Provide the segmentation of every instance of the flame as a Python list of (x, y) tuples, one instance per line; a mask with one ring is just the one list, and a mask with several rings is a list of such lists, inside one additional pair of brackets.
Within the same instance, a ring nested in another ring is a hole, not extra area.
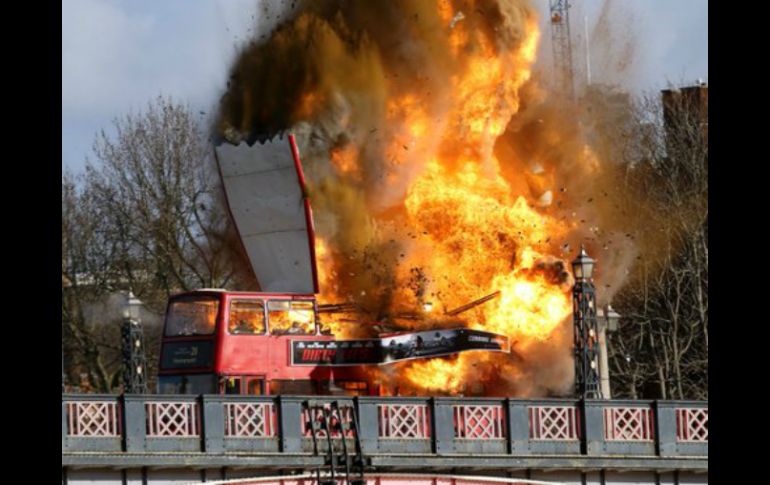
[[(497, 172), (491, 176), (483, 174), (481, 164), (472, 160), (466, 160), (455, 174), (450, 173), (438, 158), (428, 164), (423, 175), (415, 180), (405, 201), (410, 226), (421, 232), (429, 247), (425, 255), (415, 251), (407, 266), (420, 265), (430, 274), (446, 276), (434, 280), (431, 293), (452, 295), (450, 301), (456, 306), (485, 294), (499, 291), (501, 296), (479, 308), (468, 325), (472, 328), (500, 333), (517, 342), (517, 350), (522, 351), (534, 342), (547, 340), (571, 312), (571, 301), (567, 285), (553, 282), (535, 269), (544, 259), (549, 248), (548, 240), (561, 238), (570, 229), (567, 225), (539, 212), (521, 196), (514, 197), (510, 186)], [(442, 382), (445, 391), (457, 392), (470, 360), (462, 355), (452, 362), (438, 359), (414, 363), (403, 372), (406, 380), (421, 390), (429, 391)]]
[[(433, 157), (410, 186), (404, 204), (410, 226), (420, 233), (427, 246), (424, 251), (414, 250), (405, 267), (419, 266), (432, 276), (430, 294), (451, 295), (446, 302), (457, 306), (485, 294), (500, 291), (500, 297), (472, 312), (468, 326), (509, 336), (521, 351), (533, 342), (546, 340), (571, 313), (571, 301), (563, 285), (555, 284), (532, 270), (549, 250), (548, 242), (562, 237), (569, 229), (565, 224), (539, 212), (502, 177), (498, 160), (489, 154), (488, 144), (501, 134), (519, 107), (518, 90), (530, 77), (539, 37), (537, 24), (532, 19), (527, 24), (527, 35), (518, 50), (498, 52), (480, 30), (469, 32), (462, 22), (456, 24), (450, 36), (450, 45), (456, 54), (470, 43), (475, 49), (462, 74), (452, 79), (456, 102), (450, 114), (448, 126), (455, 127), (463, 136), (444, 140), (443, 146), (452, 148)], [(471, 354), (462, 354), (454, 359), (436, 359), (414, 362), (404, 369), (403, 378), (414, 387), (423, 391), (460, 392), (472, 361)], [(400, 103), (407, 120), (420, 120), (425, 115), (408, 103)], [(446, 10), (446, 2), (440, 2), (442, 20), (456, 14)], [(513, 72), (505, 66), (516, 66)]]
[(476, 324), (477, 328), (519, 338), (517, 342), (520, 350), (533, 340), (545, 340), (572, 311), (571, 302), (564, 293), (556, 288), (541, 276), (531, 279), (523, 278), (513, 275), (496, 275), (491, 287), (498, 288), (501, 293), (500, 298), (492, 304), (486, 314), (486, 322), (482, 325)]
[(336, 286), (334, 282), (337, 273), (333, 270), (334, 259), (324, 238), (316, 234), (314, 242), (316, 265), (319, 287), (324, 290), (319, 294), (318, 299), (319, 303), (330, 303), (336, 294)]
[(469, 354), (461, 354), (453, 358), (436, 358), (421, 362), (416, 361), (407, 366), (403, 374), (406, 382), (412, 387), (433, 393), (444, 393), (455, 394), (461, 392), (465, 387), (464, 370), (469, 364)]
[(349, 144), (342, 147), (335, 147), (330, 152), (330, 159), (332, 164), (340, 175), (344, 176), (348, 176), (355, 180), (360, 180), (361, 174), (357, 161), (358, 155), (358, 150), (356, 146), (351, 144)]
[(303, 94), (300, 99), (297, 108), (298, 115), (303, 118), (312, 118), (322, 104), (322, 100), (318, 92), (311, 91)]
[[(416, 90), (396, 90), (387, 100), (384, 115), (391, 133), (383, 153), (389, 169), (384, 180), (389, 186), (403, 181), (407, 172), (413, 177), (406, 189), (400, 226), (412, 236), (400, 235), (399, 239), (408, 241), (396, 274), (398, 300), (403, 307), (422, 307), (426, 299), (440, 298), (444, 311), (498, 290), (500, 297), (463, 315), (467, 327), (500, 333), (515, 341), (517, 349), (524, 350), (533, 343), (547, 340), (571, 312), (571, 300), (563, 282), (555, 281), (537, 267), (555, 251), (554, 243), (571, 230), (568, 224), (540, 211), (526, 197), (541, 198), (553, 181), (540, 174), (521, 175), (533, 194), (519, 193), (502, 174), (500, 163), (492, 152), (493, 141), (503, 133), (512, 116), (519, 110), (519, 90), (530, 78), (540, 35), (534, 15), (524, 21), (523, 38), (515, 48), (503, 48), (481, 29), (474, 29), (448, 0), (437, 1), (437, 16), (449, 28), (448, 45), (460, 68), (448, 79), (452, 100), (439, 121), (427, 107), (424, 94)], [(401, 383), (420, 392), (462, 393), (471, 368), (482, 362), (500, 361), (471, 352), (448, 358), (413, 361), (399, 369)], [(335, 255), (330, 252), (324, 240), (318, 239), (316, 252), (319, 263), (323, 302), (342, 296), (334, 282)], [(331, 163), (338, 173), (360, 180), (359, 149), (350, 145), (330, 150)], [(420, 298), (406, 290), (416, 267), (427, 277)], [(405, 327), (421, 327), (442, 324), (431, 319), (402, 322)], [(427, 146), (423, 140), (430, 135), (440, 137), (438, 148)], [(338, 325), (333, 325), (336, 334), (345, 333)]]
[[(558, 213), (558, 178), (549, 148), (562, 142), (560, 130), (538, 132), (543, 149), (499, 154), (497, 140), (508, 141), (509, 127), (521, 108), (526, 86), (537, 85), (531, 78), (540, 38), (537, 17), (526, 0), (436, 0), (420, 2), (359, 2), (347, 9), (307, 9), (294, 23), (277, 30), (271, 43), (253, 48), (268, 62), (281, 55), (292, 58), (292, 69), (280, 70), (291, 76), (290, 97), (291, 121), (310, 131), (312, 154), (304, 162), (323, 168), (308, 171), (314, 208), (326, 219), (317, 223), (316, 250), (321, 304), (352, 302), (367, 306), (369, 314), (356, 317), (393, 330), (464, 327), (496, 332), (507, 336), (524, 359), (549, 342), (557, 341), (566, 349), (563, 328), (571, 312), (569, 276), (559, 256), (565, 252), (563, 243), (578, 226)], [(447, 358), (411, 361), (382, 371), (380, 382), (395, 382), (404, 393), (491, 393), (494, 389), (474, 390), (478, 386), (501, 386), (525, 375), (515, 355), (470, 352)], [(571, 152), (572, 167), (589, 174), (601, 170), (596, 157), (588, 148)], [(366, 332), (344, 324), (342, 316), (322, 314), (322, 324), (341, 339)], [(448, 311), (495, 292), (499, 296), (455, 317), (445, 316)], [(257, 127), (272, 127), (259, 113), (248, 112)], [(234, 93), (231, 104), (254, 100)], [(246, 117), (239, 108), (231, 110), (236, 121)], [(243, 64), (250, 70), (253, 59), (245, 54)], [(255, 86), (273, 86), (258, 77)]]

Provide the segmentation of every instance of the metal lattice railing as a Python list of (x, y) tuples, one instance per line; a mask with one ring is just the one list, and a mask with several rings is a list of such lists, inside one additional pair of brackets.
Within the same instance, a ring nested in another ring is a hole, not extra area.
[(708, 442), (708, 408), (676, 408), (677, 435), (677, 441), (684, 442)]
[(609, 407), (604, 409), (604, 421), (605, 439), (609, 441), (652, 441), (654, 436), (653, 425), (652, 409), (648, 408), (630, 407)]
[(224, 403), (225, 425), (225, 436), (237, 438), (270, 438), (276, 436), (275, 410), (273, 403)]
[(577, 408), (573, 406), (533, 406), (529, 408), (529, 421), (530, 439), (546, 441), (575, 441), (580, 439)]
[(119, 408), (117, 402), (101, 401), (74, 401), (67, 403), (68, 435), (75, 437), (116, 437), (120, 436), (120, 429)]
[(503, 439), (505, 436), (505, 418), (503, 406), (499, 405), (453, 405), (455, 438), (460, 439)]
[(147, 422), (147, 436), (164, 438), (169, 437), (182, 438), (199, 436), (198, 417), (198, 408), (197, 403), (187, 402), (151, 402), (146, 404)]
[[(317, 438), (326, 438), (327, 434), (325, 422), (327, 413), (329, 420), (329, 427), (331, 430), (331, 438), (336, 439), (341, 438), (341, 425), (343, 421), (346, 431), (345, 438), (355, 438), (355, 433), (353, 429), (353, 411), (352, 407), (346, 406), (339, 408), (332, 408), (330, 404), (325, 404), (303, 409), (301, 417), (301, 428), (302, 436), (308, 438), (312, 437), (314, 425)], [(311, 419), (315, 421), (311, 425)], [(342, 420), (340, 422), (340, 412)]]
[(430, 431), (428, 409), (427, 405), (421, 404), (378, 404), (379, 418), (379, 437), (389, 439), (428, 439), (430, 436)]
[(526, 449), (533, 453), (575, 455), (597, 449), (607, 455), (683, 456), (701, 458), (708, 455), (708, 403), (696, 401), (665, 401), (599, 400), (582, 402), (571, 399), (509, 399), (378, 397), (290, 397), (91, 395), (64, 394), (62, 400), (62, 452), (90, 452), (98, 450), (110, 452), (187, 452), (201, 450), (222, 450), (215, 453), (307, 451), (314, 429), (316, 439), (334, 439), (333, 449), (341, 448), (344, 428), (346, 438), (354, 438), (359, 424), (362, 428), (361, 448), (368, 453), (514, 454)]

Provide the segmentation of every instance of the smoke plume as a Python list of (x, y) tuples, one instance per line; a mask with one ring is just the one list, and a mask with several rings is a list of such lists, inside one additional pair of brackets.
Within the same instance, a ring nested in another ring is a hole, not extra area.
[[(504, 333), (514, 342), (514, 354), (467, 353), (452, 358), (402, 364), (381, 370), (380, 381), (394, 383), (393, 392), (412, 393), (431, 392), (532, 396), (566, 393), (572, 384), (571, 281), (567, 267), (582, 242), (601, 262), (601, 284), (619, 288), (627, 262), (633, 259), (633, 246), (625, 239), (614, 191), (619, 171), (606, 156), (601, 140), (591, 144), (580, 122), (584, 108), (551, 91), (533, 70), (539, 38), (537, 13), (527, 0), (399, 0), (358, 2), (325, 0), (298, 2), (289, 19), (277, 26), (267, 38), (254, 40), (236, 57), (216, 128), (220, 141), (253, 143), (288, 129), (297, 135), (316, 219), (322, 303), (353, 302), (361, 311), (328, 323), (339, 337), (359, 337), (386, 330), (468, 327)], [(496, 291), (500, 295), (459, 315), (448, 317), (447, 312)]]

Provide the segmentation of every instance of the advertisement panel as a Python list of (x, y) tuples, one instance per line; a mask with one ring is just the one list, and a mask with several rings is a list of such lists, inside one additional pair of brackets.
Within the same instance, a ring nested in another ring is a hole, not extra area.
[(334, 366), (355, 365), (377, 365), (418, 358), (428, 358), (449, 355), (465, 351), (480, 350), (503, 352), (510, 352), (510, 345), (507, 337), (484, 331), (468, 329), (448, 329), (405, 333), (374, 339), (324, 341), (304, 340), (292, 340), (291, 345), (292, 365)]

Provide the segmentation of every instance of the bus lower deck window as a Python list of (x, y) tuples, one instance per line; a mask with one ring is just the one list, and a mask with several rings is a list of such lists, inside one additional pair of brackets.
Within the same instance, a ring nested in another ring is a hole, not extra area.
[(230, 378), (225, 378), (224, 383), (224, 394), (241, 394), (241, 378), (228, 377)]
[(338, 380), (333, 382), (329, 381), (323, 381), (319, 382), (320, 394), (327, 395), (337, 395), (360, 396), (368, 395), (368, 386), (366, 382), (362, 381), (342, 381)]
[(264, 379), (260, 378), (252, 378), (247, 380), (246, 390), (246, 394), (251, 395), (264, 395)]
[(212, 374), (193, 374), (189, 375), (165, 376), (159, 376), (158, 381), (159, 394), (211, 394), (216, 392), (216, 377)]
[(270, 395), (276, 395), (280, 394), (289, 395), (312, 395), (316, 394), (316, 387), (312, 380), (272, 380), (270, 383)]

